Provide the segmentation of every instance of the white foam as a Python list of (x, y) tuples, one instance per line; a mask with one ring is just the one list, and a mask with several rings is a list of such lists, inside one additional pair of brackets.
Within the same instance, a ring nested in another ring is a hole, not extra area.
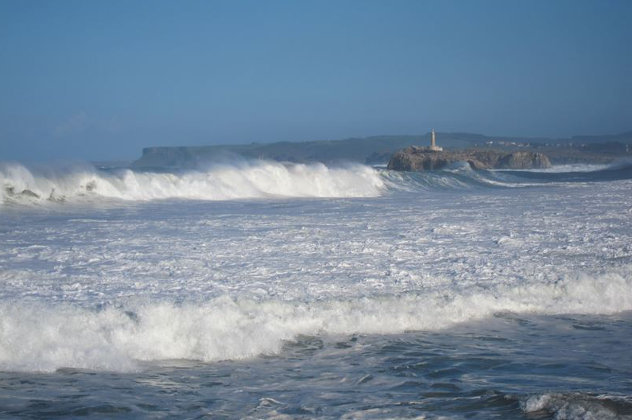
[(127, 169), (110, 172), (99, 171), (92, 167), (85, 165), (55, 169), (48, 168), (43, 170), (30, 169), (18, 163), (0, 163), (0, 202), (9, 201), (31, 202), (88, 200), (98, 198), (105, 198), (125, 200), (146, 200), (176, 198), (208, 200), (222, 200), (271, 197), (368, 197), (380, 195), (385, 186), (378, 172), (367, 166), (355, 164), (332, 168), (319, 163), (311, 164), (287, 164), (265, 161), (241, 161), (214, 165), (205, 170), (194, 170), (178, 173), (138, 172)]
[(567, 419), (598, 420), (628, 418), (627, 416), (623, 417), (612, 407), (612, 401), (616, 401), (621, 404), (628, 405), (631, 403), (618, 397), (604, 396), (594, 396), (578, 393), (548, 393), (546, 394), (532, 395), (521, 403), (522, 408), (525, 413), (530, 414), (546, 413), (550, 415), (554, 415), (554, 419)]
[(501, 286), (495, 289), (466, 291), (445, 290), (397, 296), (371, 296), (340, 300), (297, 301), (236, 299), (225, 296), (201, 303), (176, 304), (167, 302), (131, 304), (124, 308), (111, 307), (97, 311), (68, 304), (0, 302), (0, 370), (51, 371), (64, 367), (104, 370), (134, 370), (138, 361), (154, 361), (170, 359), (189, 359), (207, 361), (246, 358), (279, 352), (286, 341), (295, 339), (299, 335), (353, 334), (385, 334), (416, 330), (435, 330), (449, 327), (457, 323), (485, 318), (500, 312), (551, 314), (569, 313), (608, 314), (632, 309), (632, 279), (610, 273), (599, 277), (579, 276), (552, 284), (533, 284), (523, 287)]

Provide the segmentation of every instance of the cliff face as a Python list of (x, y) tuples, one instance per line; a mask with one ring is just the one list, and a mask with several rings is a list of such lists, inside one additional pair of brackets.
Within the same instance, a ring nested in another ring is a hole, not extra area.
[(514, 152), (504, 155), (499, 161), (495, 168), (504, 169), (532, 169), (547, 168), (551, 167), (551, 162), (547, 156), (539, 152), (521, 151)]
[(430, 151), (422, 147), (412, 146), (394, 153), (388, 164), (388, 169), (402, 171), (420, 171), (441, 169), (455, 162), (468, 162), (473, 169), (516, 169), (549, 168), (551, 164), (547, 156), (541, 153), (528, 151), (506, 152), (491, 150), (477, 150), (443, 151), (438, 152)]

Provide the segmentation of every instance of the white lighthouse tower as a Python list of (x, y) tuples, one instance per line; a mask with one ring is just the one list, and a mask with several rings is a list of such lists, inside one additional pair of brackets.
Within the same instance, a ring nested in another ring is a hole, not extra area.
[(432, 129), (431, 136), (431, 144), (429, 148), (430, 151), (441, 151), (443, 150), (442, 147), (437, 146), (436, 143), (436, 136), (435, 131), (436, 130)]

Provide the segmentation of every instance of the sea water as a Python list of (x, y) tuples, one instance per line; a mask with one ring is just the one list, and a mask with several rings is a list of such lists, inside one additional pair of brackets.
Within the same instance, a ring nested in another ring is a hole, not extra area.
[(357, 165), (296, 165), (259, 161), (242, 161), (184, 170), (138, 171), (80, 165), (36, 168), (14, 163), (0, 163), (0, 417), (67, 417), (354, 418), (632, 418), (632, 169), (627, 163), (603, 167), (558, 167), (551, 171), (473, 171), (464, 165), (422, 174), (399, 173)]

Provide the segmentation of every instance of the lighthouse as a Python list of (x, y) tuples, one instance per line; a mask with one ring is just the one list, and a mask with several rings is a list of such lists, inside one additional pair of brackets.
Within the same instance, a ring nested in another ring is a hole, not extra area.
[(435, 131), (436, 130), (432, 129), (431, 136), (431, 144), (429, 148), (430, 151), (441, 151), (443, 150), (442, 147), (437, 146), (436, 143), (436, 136)]

